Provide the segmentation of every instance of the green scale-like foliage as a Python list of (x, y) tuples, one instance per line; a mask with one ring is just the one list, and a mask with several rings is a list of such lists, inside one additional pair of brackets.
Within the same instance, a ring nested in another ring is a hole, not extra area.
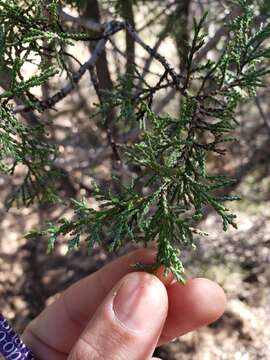
[[(220, 58), (215, 61), (203, 61), (198, 65), (195, 60), (196, 55), (206, 44), (206, 37), (203, 30), (207, 14), (199, 21), (194, 20), (193, 29), (193, 38), (185, 55), (187, 66), (185, 73), (178, 77), (168, 68), (156, 87), (146, 87), (138, 92), (131, 78), (120, 77), (118, 85), (109, 93), (104, 94), (102, 103), (98, 106), (97, 114), (107, 114), (109, 108), (114, 108), (119, 124), (124, 123), (127, 118), (132, 119), (131, 123), (139, 121), (141, 125), (141, 135), (136, 143), (120, 147), (123, 160), (142, 169), (141, 175), (137, 175), (130, 179), (129, 185), (122, 184), (120, 195), (97, 187), (93, 195), (99, 204), (99, 209), (90, 208), (86, 200), (72, 200), (75, 213), (71, 220), (62, 219), (56, 224), (51, 224), (40, 233), (49, 237), (49, 251), (53, 249), (58, 236), (69, 235), (69, 251), (78, 247), (82, 239), (86, 240), (90, 254), (95, 244), (105, 245), (112, 251), (116, 251), (129, 241), (142, 242), (146, 247), (156, 240), (158, 249), (156, 261), (150, 268), (154, 269), (162, 265), (173, 273), (179, 281), (184, 281), (182, 264), (179, 258), (179, 252), (186, 247), (195, 247), (193, 237), (194, 233), (204, 235), (196, 226), (196, 222), (201, 219), (207, 206), (212, 207), (222, 218), (224, 231), (231, 225), (236, 227), (235, 218), (225, 204), (236, 197), (218, 197), (218, 191), (233, 182), (224, 176), (208, 174), (206, 160), (208, 152), (224, 156), (226, 143), (232, 140), (232, 133), (237, 125), (235, 115), (238, 104), (255, 95), (258, 88), (264, 86), (264, 80), (269, 71), (266, 61), (269, 57), (270, 53), (266, 43), (270, 36), (270, 24), (264, 24), (255, 31), (253, 9), (244, 1), (239, 1), (241, 14), (228, 25), (230, 29), (228, 40)], [(11, 154), (15, 160), (15, 165), (20, 162), (36, 171), (36, 180), (40, 170), (48, 167), (50, 157), (50, 149), (34, 156), (34, 149), (42, 148), (43, 140), (18, 129), (14, 126), (20, 137), (26, 137), (26, 145), (20, 153), (6, 134), (9, 128), (18, 123), (8, 106), (9, 99), (23, 93), (31, 104), (34, 99), (27, 97), (27, 91), (54, 75), (56, 71), (63, 70), (63, 59), (41, 70), (39, 74), (27, 80), (20, 79), (20, 68), (30, 55), (29, 49), (42, 56), (38, 40), (47, 40), (59, 60), (59, 46), (69, 41), (87, 39), (88, 33), (71, 34), (62, 31), (57, 14), (57, 2), (53, 1), (49, 7), (50, 23), (44, 20), (41, 2), (33, 1), (33, 5), (18, 16), (21, 2), (5, 1), (1, 0), (0, 5), (0, 16), (4, 22), (0, 38), (5, 47), (1, 60), (2, 66), (12, 67), (13, 80), (10, 89), (0, 96), (2, 102), (3, 136), (1, 143), (1, 159)], [(152, 109), (152, 100), (158, 89), (166, 86), (171, 76), (174, 83), (170, 86), (175, 86), (181, 93), (181, 109), (179, 117), (174, 118), (168, 114), (156, 114)], [(10, 27), (15, 24), (18, 32), (15, 36), (10, 33)], [(144, 186), (139, 193), (137, 189), (138, 182), (143, 182)], [(12, 55), (17, 47), (20, 57)], [(28, 236), (35, 236), (41, 232), (34, 231)], [(206, 132), (208, 141), (201, 140)], [(105, 229), (107, 236), (105, 240), (103, 234)], [(2, 169), (7, 169), (3, 161)]]
[(18, 205), (30, 205), (34, 200), (39, 199), (40, 201), (53, 202), (57, 199), (57, 195), (53, 186), (53, 178), (59, 174), (53, 168), (53, 163), (56, 153), (55, 147), (48, 145), (43, 139), (44, 128), (40, 125), (30, 129), (17, 120), (11, 111), (1, 107), (0, 112), (0, 167), (1, 171), (12, 176), (18, 164), (23, 164), (27, 170), (24, 181), (20, 187), (14, 192), (8, 200), (7, 205), (10, 206), (15, 200)]
[[(64, 45), (71, 44), (76, 41), (90, 38), (88, 33), (76, 33), (64, 32), (59, 23), (57, 6), (61, 3), (57, 0), (51, 1), (49, 5), (45, 6), (44, 1), (34, 0), (30, 1), (0, 0), (0, 74), (10, 77), (6, 85), (7, 89), (0, 94), (0, 162), (1, 171), (12, 175), (20, 163), (26, 167), (25, 179), (19, 188), (9, 198), (7, 203), (8, 207), (15, 201), (19, 205), (30, 205), (36, 200), (54, 202), (58, 199), (54, 178), (60, 175), (53, 163), (57, 153), (57, 148), (49, 144), (45, 126), (41, 125), (37, 118), (34, 125), (28, 126), (15, 116), (13, 99), (17, 103), (21, 103), (39, 111), (43, 110), (32, 91), (48, 82), (48, 80), (64, 72), (69, 77), (69, 72), (64, 55)], [(36, 70), (35, 74), (25, 78), (23, 67), (28, 65), (34, 66)]]

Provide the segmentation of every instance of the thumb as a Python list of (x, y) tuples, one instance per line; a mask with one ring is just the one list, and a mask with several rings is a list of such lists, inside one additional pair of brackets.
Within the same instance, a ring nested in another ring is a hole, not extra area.
[(140, 272), (127, 274), (115, 287), (109, 294), (98, 309), (95, 314), (74, 346), (67, 360), (95, 360), (99, 359), (122, 360), (145, 360), (151, 358), (164, 324), (167, 314), (168, 304), (167, 293), (164, 286), (158, 278), (152, 275)]

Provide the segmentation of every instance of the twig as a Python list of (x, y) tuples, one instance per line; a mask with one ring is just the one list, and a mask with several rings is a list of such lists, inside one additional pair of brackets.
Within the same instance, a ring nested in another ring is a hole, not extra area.
[[(98, 41), (94, 51), (88, 61), (86, 61), (72, 77), (72, 81), (66, 85), (59, 91), (55, 94), (47, 99), (39, 102), (40, 103), (35, 104), (37, 108), (43, 110), (51, 108), (68, 95), (72, 92), (76, 85), (80, 80), (86, 72), (88, 70), (93, 67), (94, 67), (105, 47), (107, 41), (110, 34), (118, 29), (118, 31), (122, 29), (121, 23), (115, 23), (114, 21), (107, 24), (106, 30), (104, 32), (104, 38)], [(34, 106), (25, 105), (21, 105), (16, 107), (13, 112), (16, 113), (26, 112), (32, 110)]]
[(73, 74), (72, 81), (63, 87), (62, 89), (52, 96), (33, 105), (22, 105), (18, 106), (13, 110), (14, 114), (30, 111), (36, 107), (42, 110), (45, 110), (51, 108), (68, 95), (74, 90), (75, 86), (86, 72), (88, 70), (94, 67), (105, 47), (110, 35), (114, 34), (119, 31), (123, 29), (127, 29), (131, 37), (154, 58), (163, 66), (166, 71), (171, 77), (173, 81), (173, 84), (178, 91), (182, 94), (185, 95), (180, 83), (180, 76), (176, 73), (174, 69), (168, 62), (165, 57), (161, 55), (145, 43), (139, 36), (131, 26), (126, 22), (122, 22), (112, 21), (106, 24), (106, 28), (101, 39), (97, 43), (96, 47), (88, 61), (83, 64), (77, 72)]
[[(151, 71), (148, 69), (145, 70), (145, 67), (135, 62), (133, 64), (135, 68), (142, 69), (143, 71), (142, 75), (138, 78), (142, 80), (142, 77), (145, 77), (145, 75), (150, 74), (159, 77), (160, 75), (160, 73), (152, 71)], [(109, 41), (111, 44), (113, 48), (114, 49), (109, 49), (109, 50), (117, 52), (121, 57), (126, 58), (126, 56), (124, 52), (119, 48), (113, 40), (114, 39), (110, 38)], [(140, 60), (145, 60), (142, 56), (141, 58), (137, 56), (137, 58), (142, 59)], [(137, 86), (140, 87), (140, 84)], [(155, 47), (152, 48), (155, 49)], [(134, 86), (136, 86), (135, 84)]]
[(75, 17), (61, 10), (59, 14), (61, 19), (65, 21), (69, 21), (87, 29), (96, 32), (103, 32), (106, 28), (106, 24), (100, 24), (94, 21), (85, 19), (80, 17)]
[[(107, 138), (108, 142), (111, 147), (112, 151), (116, 161), (119, 162), (121, 161), (120, 155), (119, 155), (116, 142), (115, 141), (110, 127), (109, 120), (110, 120), (108, 115), (107, 113), (105, 124), (105, 129), (107, 134)], [(101, 104), (103, 103), (103, 96), (99, 86), (99, 83), (97, 75), (95, 70), (93, 67), (89, 69), (91, 78), (93, 84), (97, 95)]]
[(168, 62), (165, 57), (164, 57), (157, 52), (153, 50), (150, 46), (146, 44), (134, 30), (128, 23), (126, 23), (126, 27), (128, 31), (133, 38), (139, 45), (159, 62), (160, 62), (167, 72), (172, 78), (174, 82), (175, 87), (184, 95), (184, 93), (183, 89), (180, 84), (180, 76), (176, 73), (174, 69)]
[(162, 15), (166, 14), (166, 13), (170, 8), (176, 4), (176, 1), (173, 2), (169, 4), (165, 4), (167, 5), (156, 15), (139, 28), (137, 31), (139, 33), (148, 28), (158, 20)]
[[(194, 63), (197, 64), (204, 58), (205, 58), (206, 54), (216, 46), (222, 37), (227, 35), (229, 31), (229, 28), (225, 26), (221, 26), (212, 38), (210, 38), (206, 45), (198, 52), (194, 59)], [(173, 87), (170, 91), (162, 101), (156, 107), (155, 112), (160, 113), (163, 109), (175, 96), (177, 92)], [(234, 10), (225, 17), (222, 21), (222, 23), (226, 23), (226, 22), (230, 21), (238, 15), (238, 10)]]

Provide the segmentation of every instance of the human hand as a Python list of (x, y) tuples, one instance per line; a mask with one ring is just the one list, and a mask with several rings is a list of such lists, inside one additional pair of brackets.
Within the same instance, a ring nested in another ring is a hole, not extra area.
[(141, 272), (132, 272), (131, 264), (139, 262), (151, 263), (155, 255), (154, 251), (142, 249), (131, 253), (116, 260), (95, 273), (74, 284), (60, 295), (58, 299), (29, 324), (23, 335), (23, 339), (39, 360), (95, 360), (99, 359), (122, 360), (146, 360), (151, 359), (156, 346), (166, 343), (177, 337), (214, 321), (223, 313), (225, 305), (225, 296), (223, 290), (216, 284), (206, 279), (191, 279), (184, 285), (174, 282), (165, 285), (156, 276)]

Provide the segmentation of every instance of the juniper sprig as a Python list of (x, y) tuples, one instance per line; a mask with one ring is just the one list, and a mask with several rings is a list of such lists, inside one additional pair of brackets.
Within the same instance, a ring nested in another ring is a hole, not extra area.
[[(236, 200), (235, 196), (220, 197), (217, 192), (233, 182), (224, 175), (210, 174), (207, 167), (207, 157), (211, 153), (221, 156), (226, 154), (226, 143), (230, 141), (237, 125), (236, 112), (239, 104), (254, 96), (259, 88), (264, 86), (266, 76), (270, 71), (267, 63), (270, 53), (267, 43), (270, 37), (270, 23), (263, 23), (256, 28), (256, 14), (246, 0), (238, 0), (239, 14), (228, 23), (228, 36), (222, 51), (217, 59), (196, 62), (197, 55), (207, 46), (208, 37), (204, 29), (207, 13), (199, 20), (194, 19), (192, 37), (185, 56), (185, 70), (180, 75), (164, 57), (146, 44), (127, 21), (114, 21), (103, 26), (103, 32), (95, 38), (96, 45), (91, 60), (84, 64), (77, 74), (69, 74), (69, 79), (80, 79), (87, 69), (92, 70), (108, 39), (115, 33), (124, 29), (132, 40), (163, 66), (163, 72), (155, 86), (149, 84), (142, 78), (140, 69), (134, 64), (136, 70), (118, 78), (118, 83), (112, 91), (106, 91), (94, 83), (100, 99), (95, 115), (104, 117), (103, 126), (108, 124), (108, 109), (114, 109), (115, 123), (126, 132), (139, 127), (139, 137), (131, 143), (119, 145), (111, 142), (126, 167), (137, 166), (141, 171), (131, 174), (127, 183), (119, 182), (119, 193), (96, 185), (93, 195), (99, 206), (95, 209), (88, 205), (87, 199), (73, 200), (74, 216), (71, 220), (60, 219), (58, 223), (50, 223), (45, 230), (32, 232), (29, 236), (44, 235), (49, 238), (49, 251), (53, 251), (58, 236), (69, 236), (69, 252), (78, 247), (85, 240), (90, 254), (96, 244), (103, 245), (111, 251), (116, 251), (129, 241), (148, 245), (155, 241), (158, 249), (153, 269), (163, 265), (167, 271), (171, 271), (179, 281), (184, 281), (184, 268), (179, 257), (181, 249), (195, 247), (194, 234), (206, 235), (196, 227), (197, 221), (202, 218), (206, 207), (212, 207), (223, 221), (223, 230), (227, 230), (228, 226), (236, 227), (235, 216), (227, 207), (227, 201)], [(60, 2), (54, 0), (46, 10), (51, 16), (45, 21), (43, 3), (35, 0), (29, 9), (17, 2), (0, 0), (0, 18), (4, 21), (0, 38), (5, 49), (2, 56), (1, 65), (11, 68), (13, 78), (10, 88), (0, 95), (1, 107), (1, 126), (3, 137), (1, 141), (1, 159), (10, 155), (15, 159), (11, 169), (3, 163), (0, 168), (11, 173), (19, 161), (28, 167), (27, 182), (43, 184), (49, 170), (53, 169), (52, 148), (46, 148), (44, 140), (26, 127), (21, 128), (9, 103), (13, 98), (24, 95), (24, 103), (28, 109), (43, 110), (53, 104), (52, 98), (36, 103), (28, 93), (34, 86), (42, 84), (61, 70), (65, 57), (62, 45), (71, 41), (89, 40), (89, 33), (63, 31), (58, 8)], [(22, 79), (20, 70), (23, 63), (29, 61), (33, 52), (44, 58), (45, 54), (40, 45), (40, 40), (45, 40), (51, 44), (50, 51), (54, 54), (60, 50), (61, 61), (42, 69), (40, 74), (26, 80)], [(174, 117), (169, 114), (158, 114), (153, 109), (153, 100), (160, 90), (175, 88), (181, 94), (181, 107), (179, 115)], [(29, 195), (25, 185), (16, 196), (21, 196), (28, 205), (40, 193)], [(68, 84), (65, 90), (60, 90), (60, 100), (75, 88)], [(11, 129), (15, 129), (19, 138), (8, 137)], [(11, 27), (16, 23), (17, 35), (11, 35)], [(46, 199), (52, 197), (53, 190), (49, 190)]]

